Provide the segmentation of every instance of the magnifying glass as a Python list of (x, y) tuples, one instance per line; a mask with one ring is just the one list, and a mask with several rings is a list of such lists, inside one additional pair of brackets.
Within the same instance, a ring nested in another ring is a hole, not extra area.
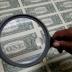
[(51, 43), (51, 38), (47, 29), (43, 23), (41, 21), (34, 17), (29, 15), (25, 15), (21, 14), (23, 15), (18, 15), (12, 16), (4, 20), (0, 25), (0, 57), (7, 63), (14, 66), (26, 68), (37, 64), (41, 62), (47, 54), (49, 49), (50, 49), (50, 46), (52, 42)]

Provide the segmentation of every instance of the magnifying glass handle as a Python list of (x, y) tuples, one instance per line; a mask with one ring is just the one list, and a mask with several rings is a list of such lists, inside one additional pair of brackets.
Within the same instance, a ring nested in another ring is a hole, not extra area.
[[(53, 47), (54, 40), (51, 36), (50, 41), (50, 47)], [(60, 47), (56, 49), (60, 52), (58, 53), (62, 53), (63, 50), (62, 47)]]
[(61, 52), (62, 54), (63, 50), (60, 46), (57, 50), (58, 50), (60, 54)]

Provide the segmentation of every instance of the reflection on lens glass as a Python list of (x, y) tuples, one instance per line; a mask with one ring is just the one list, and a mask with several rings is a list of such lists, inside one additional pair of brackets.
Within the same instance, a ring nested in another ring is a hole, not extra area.
[(43, 52), (45, 47), (45, 39), (43, 35), (45, 34), (43, 33), (42, 35), (41, 30), (43, 32), (42, 28), (38, 25), (38, 23), (30, 19), (24, 18), (16, 18), (16, 19), (9, 21), (3, 29), (1, 35), (0, 41), (2, 50), (7, 57), (14, 62), (19, 63), (17, 64), (22, 64), (29, 63), (39, 58)]

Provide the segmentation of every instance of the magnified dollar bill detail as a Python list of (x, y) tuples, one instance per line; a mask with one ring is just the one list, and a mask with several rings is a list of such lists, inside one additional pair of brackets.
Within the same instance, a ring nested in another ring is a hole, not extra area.
[(32, 22), (25, 22), (25, 24), (23, 20), (17, 21), (19, 20), (15, 21), (14, 20), (10, 22), (9, 23), (4, 29), (2, 33), (2, 36), (7, 36), (17, 33), (24, 32), (28, 30), (30, 30), (34, 28)]
[[(42, 36), (40, 30), (43, 30), (40, 25), (38, 28), (37, 25), (39, 25), (37, 21), (36, 23), (34, 20), (28, 18), (24, 18), (23, 15), (21, 18), (17, 18), (13, 19), (8, 22), (7, 23), (2, 30), (1, 35), (0, 41), (2, 49), (2, 50), (7, 57), (14, 62), (22, 64), (22, 63), (25, 64), (31, 61), (38, 59), (41, 55), (42, 54), (45, 47), (45, 41), (44, 43), (45, 39), (46, 38), (42, 38)], [(32, 29), (30, 28), (35, 27)]]

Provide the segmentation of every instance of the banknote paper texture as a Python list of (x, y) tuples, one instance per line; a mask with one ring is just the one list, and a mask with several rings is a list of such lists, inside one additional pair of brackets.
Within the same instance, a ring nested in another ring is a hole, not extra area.
[(51, 16), (47, 16), (39, 18), (47, 27), (50, 27), (55, 25), (62, 24), (62, 22), (58, 15), (53, 15)]
[[(46, 26), (51, 36), (53, 36), (53, 35), (56, 31), (61, 30), (63, 29), (72, 27), (72, 0), (0, 0), (0, 21), (2, 21), (4, 19), (9, 17), (10, 16), (20, 14), (24, 14), (22, 13), (32, 15), (36, 17), (43, 22)], [(31, 60), (33, 58), (35, 58), (39, 56), (41, 51), (41, 48), (37, 48), (37, 42), (39, 41), (35, 42), (36, 37), (40, 35), (39, 33), (41, 33), (42, 38), (44, 38), (44, 35), (42, 30), (39, 31), (41, 32), (35, 31), (34, 32), (34, 28), (35, 30), (40, 26), (34, 26), (34, 24), (30, 22), (28, 22), (25, 24), (21, 23), (20, 25), (13, 25), (12, 28), (9, 29), (7, 26), (3, 32), (2, 37), (3, 37), (1, 41), (3, 42), (2, 45), (2, 46), (7, 54), (11, 57), (23, 56), (25, 57), (24, 61)], [(6, 63), (0, 59), (0, 72), (70, 72), (72, 71), (72, 59), (71, 55), (67, 54), (67, 52), (64, 52), (64, 54), (60, 54), (55, 48), (51, 48), (48, 53), (46, 57), (45, 57), (47, 62), (47, 64), (49, 60), (50, 63), (48, 64), (47, 65), (48, 65), (50, 70), (48, 71), (46, 65), (44, 65), (43, 62), (36, 66), (34, 66), (30, 68), (21, 68), (12, 66)], [(64, 60), (61, 60), (63, 57), (63, 56), (66, 57)], [(57, 61), (59, 58), (60, 60), (60, 61)], [(14, 34), (18, 34), (17, 36)], [(29, 57), (26, 56), (31, 56)], [(24, 32), (24, 36), (23, 34)]]
[[(17, 0), (11, 0), (13, 1), (9, 0), (1, 0), (0, 3), (0, 10), (3, 10), (12, 8), (16, 8), (20, 6)], [(15, 4), (14, 5), (14, 3), (15, 3)]]
[(0, 58), (0, 71), (3, 72), (4, 72), (2, 61)]
[(6, 18), (12, 16), (12, 15), (23, 14), (22, 10), (20, 9), (21, 10), (16, 10), (8, 12), (6, 12), (2, 13), (4, 12), (0, 13), (0, 21), (1, 21)]
[(49, 1), (51, 0), (21, 0), (24, 6), (27, 5), (32, 5), (42, 3)]
[(51, 13), (55, 12), (55, 10), (52, 4), (47, 4), (43, 5), (34, 7), (27, 8), (25, 9), (27, 14), (33, 15), (36, 16), (41, 16), (42, 15)]
[(71, 72), (72, 70), (72, 57), (68, 57), (67, 59), (64, 59), (57, 62), (51, 63), (49, 66), (52, 72)]

